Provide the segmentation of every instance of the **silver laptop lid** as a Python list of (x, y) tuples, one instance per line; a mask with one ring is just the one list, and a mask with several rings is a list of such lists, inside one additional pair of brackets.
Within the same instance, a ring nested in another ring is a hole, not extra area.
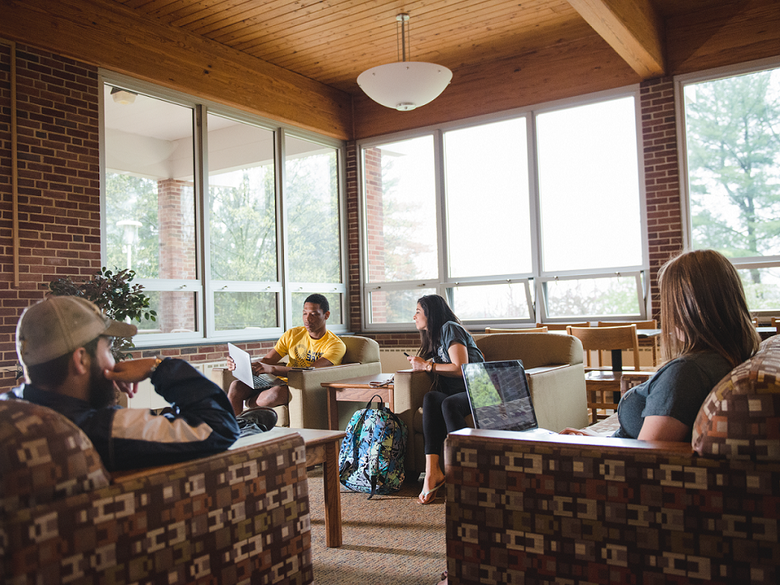
[(481, 429), (525, 431), (538, 427), (525, 372), (521, 360), (501, 361), (463, 364), (462, 370), (475, 427)]

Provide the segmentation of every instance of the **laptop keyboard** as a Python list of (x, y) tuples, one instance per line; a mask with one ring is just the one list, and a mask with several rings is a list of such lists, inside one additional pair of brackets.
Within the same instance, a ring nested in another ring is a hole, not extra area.
[(254, 390), (264, 390), (276, 386), (283, 384), (281, 380), (273, 376), (266, 374), (262, 374), (258, 375), (253, 375)]

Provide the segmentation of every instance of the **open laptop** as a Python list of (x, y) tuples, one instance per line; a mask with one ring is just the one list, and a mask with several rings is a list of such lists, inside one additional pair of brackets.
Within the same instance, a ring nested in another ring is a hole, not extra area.
[(251, 358), (250, 354), (234, 345), (228, 342), (228, 348), (230, 356), (236, 364), (236, 368), (233, 372), (234, 377), (255, 390), (264, 390), (276, 386), (286, 384), (283, 380), (267, 374), (253, 375), (251, 364)]
[(531, 397), (525, 372), (521, 360), (500, 361), (463, 364), (462, 370), (475, 427), (481, 429), (523, 431), (538, 430), (545, 433), (553, 433), (539, 428)]

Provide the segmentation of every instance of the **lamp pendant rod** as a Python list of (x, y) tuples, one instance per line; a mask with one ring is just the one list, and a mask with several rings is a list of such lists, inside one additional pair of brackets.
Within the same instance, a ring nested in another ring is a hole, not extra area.
[[(407, 31), (406, 26), (410, 19), (409, 13), (401, 13), (396, 16), (397, 22), (400, 22), (401, 32), (401, 39), (400, 43), (401, 49), (401, 58), (402, 62), (407, 62), (407, 52), (410, 53), (410, 36)], [(407, 44), (409, 45), (407, 49)]]

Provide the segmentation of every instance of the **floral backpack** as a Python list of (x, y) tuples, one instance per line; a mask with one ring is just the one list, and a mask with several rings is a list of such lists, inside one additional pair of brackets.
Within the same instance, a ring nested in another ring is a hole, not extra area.
[[(341, 483), (352, 490), (370, 494), (368, 500), (375, 494), (388, 494), (399, 490), (405, 478), (404, 457), (408, 435), (406, 425), (387, 407), (382, 404), (380, 396), (374, 395), (364, 408), (354, 413), (346, 427), (346, 436), (342, 442), (339, 457), (339, 473)], [(380, 404), (379, 408), (370, 408), (375, 398)]]

